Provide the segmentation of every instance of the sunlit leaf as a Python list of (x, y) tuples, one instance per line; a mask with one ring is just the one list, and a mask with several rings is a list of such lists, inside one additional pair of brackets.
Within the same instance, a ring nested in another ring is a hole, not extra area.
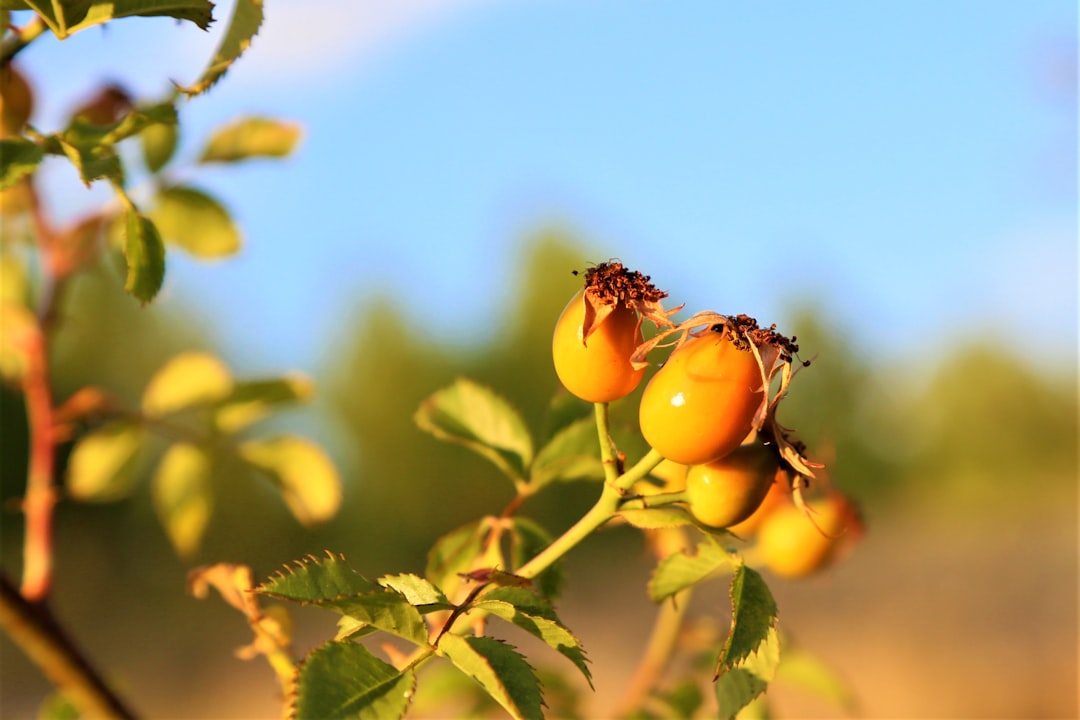
[(477, 609), (489, 613), (510, 622), (536, 637), (567, 658), (578, 668), (592, 687), (592, 679), (587, 659), (578, 639), (562, 624), (551, 605), (529, 590), (515, 587), (500, 587), (485, 593), (473, 606)]
[(51, 0), (25, 0), (25, 4), (39, 13), (50, 29), (58, 38), (63, 39), (80, 30), (115, 19), (134, 16), (165, 16), (192, 22), (205, 31), (213, 20), (212, 15), (213, 3), (208, 0), (68, 0), (62, 3)]
[(457, 668), (480, 684), (513, 718), (524, 720), (539, 720), (543, 717), (540, 685), (535, 673), (522, 656), (510, 646), (491, 637), (464, 637), (450, 633), (442, 637), (438, 648)]
[(780, 663), (776, 670), (775, 680), (789, 686), (797, 687), (829, 702), (849, 713), (854, 713), (857, 708), (856, 698), (847, 682), (819, 658), (799, 648), (785, 645)]
[(309, 526), (324, 522), (335, 515), (341, 503), (342, 491), (341, 483), (337, 470), (323, 449), (309, 440), (293, 435), (283, 435), (272, 438), (253, 440), (242, 443), (237, 450), (244, 460), (268, 474), (275, 481), (291, 513), (303, 524)]
[(319, 607), (339, 612), (365, 624), (400, 637), (420, 646), (428, 646), (428, 629), (419, 610), (403, 595), (395, 590), (380, 588), (379, 591), (345, 596), (329, 600), (319, 600), (312, 603)]
[(215, 356), (201, 352), (186, 352), (174, 356), (153, 375), (145, 388), (142, 399), (143, 412), (152, 417), (159, 417), (201, 406), (206, 406), (221, 400), (233, 392), (233, 381), (229, 369)]
[(178, 132), (176, 124), (162, 123), (155, 123), (145, 128), (140, 135), (141, 144), (144, 164), (149, 172), (156, 173), (162, 169), (172, 158), (178, 145)]
[(744, 708), (765, 691), (769, 683), (774, 678), (780, 659), (780, 648), (777, 630), (772, 626), (758, 644), (753, 652), (738, 663), (721, 674), (715, 682), (715, 693), (717, 698), (720, 718), (732, 719)]
[(124, 498), (131, 492), (138, 477), (137, 471), (140, 452), (146, 433), (142, 427), (128, 422), (116, 421), (103, 426), (85, 435), (77, 442), (69, 460), (67, 480), (67, 491), (69, 496), (79, 501), (108, 502)]
[[(178, 121), (177, 113), (174, 105), (170, 101), (153, 105), (137, 107), (130, 110), (116, 123), (106, 128), (86, 128), (92, 134), (101, 133), (100, 143), (107, 144), (114, 144), (147, 130), (152, 127), (175, 127)], [(74, 124), (65, 135), (70, 135), (77, 130), (78, 126)]]
[(210, 483), (211, 462), (205, 451), (194, 444), (176, 441), (165, 453), (155, 473), (152, 486), (155, 509), (177, 554), (184, 558), (191, 557), (198, 550), (212, 511), (212, 499)]
[(769, 589), (759, 573), (743, 564), (738, 564), (732, 578), (730, 588), (732, 624), (718, 661), (719, 673), (738, 665), (753, 652), (775, 632), (777, 617), (777, 606)]
[(126, 215), (124, 252), (127, 263), (127, 276), (124, 289), (144, 303), (148, 302), (156, 296), (163, 282), (165, 270), (165, 249), (159, 234), (152, 221), (134, 211), (129, 210)]
[(243, 119), (222, 128), (211, 137), (200, 158), (201, 163), (224, 162), (234, 162), (255, 158), (280, 158), (291, 154), (300, 139), (302, 132), (299, 124), (272, 119), (256, 117)]
[(284, 568), (275, 574), (257, 588), (257, 592), (281, 599), (303, 602), (313, 602), (332, 599), (341, 596), (374, 591), (378, 589), (378, 585), (355, 572), (341, 556), (329, 554), (325, 557), (309, 557)]
[(149, 214), (164, 241), (179, 246), (196, 257), (207, 259), (226, 257), (237, 252), (241, 245), (240, 233), (228, 211), (212, 196), (202, 191), (191, 187), (175, 186), (163, 190), (158, 194), (156, 207)]
[(216, 83), (251, 44), (263, 21), (263, 0), (237, 0), (228, 27), (217, 50), (199, 80), (190, 87), (179, 87), (181, 91), (189, 95), (196, 95), (204, 92)]
[(595, 421), (590, 418), (582, 418), (564, 427), (554, 435), (538, 453), (532, 465), (530, 476), (530, 482), (534, 487), (540, 487), (553, 481), (600, 480), (604, 479), (604, 471), (599, 452), (599, 444)]
[(386, 576), (379, 578), (378, 583), (383, 586), (394, 590), (402, 594), (409, 603), (417, 607), (431, 605), (450, 606), (449, 601), (441, 590), (425, 579), (413, 574), (400, 574)]
[(268, 415), (276, 405), (305, 401), (313, 396), (315, 387), (311, 380), (303, 375), (296, 374), (288, 376), (263, 380), (241, 381), (236, 383), (231, 394), (220, 402), (215, 413), (215, 423), (222, 431), (235, 432), (246, 427)]
[(527, 428), (518, 411), (505, 400), (486, 387), (461, 377), (450, 386), (435, 393), (423, 402), (414, 417), (418, 426), (440, 439), (460, 444), (489, 459), (513, 480), (524, 478), (533, 455), (532, 441)]
[(38, 144), (23, 138), (16, 137), (0, 139), (0, 191), (13, 186), (20, 180), (34, 171), (41, 162), (44, 156), (44, 151)]
[(671, 555), (659, 563), (648, 584), (649, 595), (656, 602), (660, 602), (680, 591), (720, 572), (731, 572), (738, 563), (733, 556), (721, 547), (713, 543), (700, 543), (693, 555), (680, 551)]
[(412, 670), (400, 671), (371, 654), (364, 646), (348, 641), (332, 641), (318, 648), (308, 655), (299, 669), (296, 688), (295, 717), (301, 719), (335, 720), (339, 718), (353, 718), (363, 720), (382, 720), (402, 717), (408, 707), (415, 690), (415, 675)]

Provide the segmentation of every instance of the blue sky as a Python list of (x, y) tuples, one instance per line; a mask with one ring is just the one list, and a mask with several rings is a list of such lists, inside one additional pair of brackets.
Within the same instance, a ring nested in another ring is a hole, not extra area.
[[(552, 219), (578, 230), (599, 252), (581, 263), (616, 257), (647, 273), (691, 308), (756, 314), (763, 321), (781, 320), (800, 299), (812, 298), (867, 351), (890, 357), (932, 344), (992, 330), (1012, 347), (1022, 335), (1041, 338), (1033, 355), (1075, 360), (1077, 339), (1076, 130), (1076, 7), (1066, 0), (782, 3), (432, 0), (369, 2), (268, 0), (266, 25), (249, 52), (214, 91), (182, 108), (185, 150), (193, 154), (208, 130), (239, 113), (269, 114), (300, 121), (307, 136), (296, 158), (199, 174), (194, 181), (222, 197), (243, 226), (247, 245), (238, 257), (208, 266), (172, 253), (163, 303), (196, 302), (212, 317), (231, 359), (257, 369), (313, 368), (339, 329), (352, 326), (359, 300), (390, 292), (440, 334), (480, 338), (508, 302), (523, 235)], [(141, 95), (163, 95), (167, 78), (190, 82), (212, 52), (218, 36), (157, 19), (133, 21), (30, 47), (23, 55), (24, 69), (46, 89), (35, 122), (47, 130), (102, 77), (120, 80)], [(86, 204), (86, 192), (61, 171), (49, 176), (52, 201), (73, 215)], [(220, 33), (231, 4), (218, 7)], [(1004, 328), (1024, 319), (1024, 334)]]

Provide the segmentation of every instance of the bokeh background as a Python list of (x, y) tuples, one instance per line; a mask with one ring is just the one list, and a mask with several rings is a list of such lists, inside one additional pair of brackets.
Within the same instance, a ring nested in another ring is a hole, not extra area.
[[(828, 461), (834, 482), (859, 500), (870, 525), (865, 541), (846, 562), (811, 580), (774, 582), (784, 628), (848, 679), (864, 717), (1077, 717), (1078, 705), (1076, 6), (1064, 0), (776, 4), (559, 2), (273, 0), (255, 44), (216, 89), (182, 107), (181, 153), (192, 158), (211, 129), (240, 114), (270, 114), (303, 124), (304, 144), (290, 160), (185, 172), (224, 200), (245, 231), (239, 256), (210, 265), (171, 251), (164, 295), (146, 310), (121, 293), (114, 267), (104, 263), (71, 289), (52, 348), (57, 399), (92, 381), (134, 401), (154, 368), (177, 351), (200, 348), (219, 353), (240, 376), (303, 370), (319, 385), (316, 403), (278, 422), (324, 443), (346, 479), (346, 503), (338, 518), (315, 532), (297, 526), (270, 488), (217, 477), (217, 512), (197, 562), (246, 561), (262, 575), (307, 552), (341, 551), (366, 575), (420, 570), (435, 538), (483, 512), (499, 512), (511, 492), (482, 461), (419, 433), (410, 418), (420, 400), (459, 375), (477, 378), (518, 404), (537, 433), (558, 384), (548, 358), (552, 323), (578, 282), (569, 271), (617, 256), (691, 308), (751, 314), (794, 335), (814, 364), (799, 377), (783, 417)], [(230, 656), (249, 637), (241, 618), (222, 603), (184, 595), (185, 564), (173, 556), (144, 488), (124, 503), (59, 507), (55, 607), (87, 650), (147, 717), (274, 717), (278, 708), (270, 669)], [(107, 80), (151, 100), (196, 77), (220, 36), (160, 20), (134, 20), (30, 46), (18, 60), (38, 92), (34, 124), (49, 131)], [(647, 557), (635, 533), (615, 529), (572, 555), (562, 613), (594, 659), (597, 688), (590, 712), (599, 718), (625, 682), (648, 629)], [(3, 565), (17, 575), (22, 524), (11, 503), (24, 488), (25, 428), (18, 394), (3, 394)], [(2, 715), (31, 718), (49, 686), (2, 637)], [(46, 201), (57, 218), (70, 220), (108, 197), (57, 163), (44, 170)], [(529, 511), (556, 532), (591, 502), (595, 487), (566, 486), (538, 498)], [(775, 690), (779, 717), (834, 716), (838, 710), (797, 692)], [(300, 613), (298, 650), (327, 637), (332, 619)], [(634, 422), (633, 397), (613, 408), (617, 420)], [(697, 601), (726, 605), (721, 585)]]

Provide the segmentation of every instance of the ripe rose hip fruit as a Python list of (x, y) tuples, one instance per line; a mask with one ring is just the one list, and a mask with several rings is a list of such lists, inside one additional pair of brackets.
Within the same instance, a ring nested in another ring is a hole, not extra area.
[(665, 458), (681, 464), (698, 465), (719, 459), (736, 449), (750, 432), (754, 418), (766, 395), (760, 367), (756, 358), (745, 342), (737, 346), (730, 331), (722, 326), (715, 326), (700, 335), (692, 336), (675, 350), (650, 381), (643, 394), (639, 410), (640, 428), (645, 440)]
[(589, 268), (585, 274), (585, 287), (574, 295), (557, 321), (552, 342), (554, 367), (561, 382), (575, 396), (593, 403), (611, 402), (627, 395), (637, 387), (644, 374), (644, 363), (635, 366), (630, 360), (642, 342), (641, 319), (646, 317), (655, 323), (671, 324), (659, 301), (667, 295), (649, 282), (649, 277), (627, 269), (619, 262), (607, 262)]
[(807, 576), (825, 567), (834, 557), (840, 545), (857, 539), (863, 529), (854, 506), (841, 494), (834, 492), (810, 505), (815, 511), (809, 517), (799, 508), (792, 504), (777, 508), (764, 519), (757, 533), (757, 546), (762, 562), (773, 572), (783, 577), (796, 578)]
[(561, 382), (573, 395), (590, 402), (608, 402), (621, 398), (633, 391), (641, 381), (645, 369), (634, 369), (629, 359), (642, 339), (638, 314), (629, 306), (618, 303), (607, 317), (586, 340), (583, 336), (583, 328), (586, 312), (585, 290), (581, 290), (570, 300), (557, 322), (553, 338), (553, 357), (555, 370)]
[(768, 515), (777, 508), (788, 505), (793, 506), (791, 481), (787, 473), (783, 471), (778, 471), (769, 485), (765, 498), (754, 512), (743, 520), (727, 527), (728, 531), (740, 538), (746, 539), (754, 534)]
[(702, 524), (716, 528), (726, 528), (747, 518), (760, 506), (772, 485), (779, 461), (775, 449), (754, 441), (742, 445), (729, 454), (716, 461), (691, 467), (687, 472), (686, 489), (689, 509), (692, 515)]

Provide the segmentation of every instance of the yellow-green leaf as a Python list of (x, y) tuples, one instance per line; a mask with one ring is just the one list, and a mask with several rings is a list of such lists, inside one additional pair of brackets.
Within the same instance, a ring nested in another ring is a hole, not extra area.
[(41, 146), (22, 137), (0, 139), (0, 190), (10, 188), (27, 175), (33, 172), (41, 162), (44, 156), (44, 152)]
[(262, 0), (236, 0), (228, 28), (214, 56), (198, 81), (190, 87), (178, 87), (181, 91), (190, 96), (204, 92), (216, 83), (251, 44), (252, 40), (257, 33), (264, 19)]
[(234, 383), (228, 368), (215, 356), (201, 352), (185, 352), (173, 357), (154, 374), (143, 393), (142, 406), (144, 413), (155, 418), (200, 406), (209, 405), (224, 399), (233, 391)]
[(278, 378), (238, 382), (230, 396), (220, 403), (215, 415), (215, 422), (220, 429), (226, 432), (236, 432), (263, 418), (277, 405), (285, 403), (307, 401), (314, 393), (314, 385), (310, 379), (302, 375), (296, 374)]
[(154, 123), (145, 128), (140, 135), (144, 163), (151, 173), (156, 173), (170, 161), (177, 147), (178, 135), (176, 123)]
[(283, 435), (273, 438), (248, 441), (239, 446), (239, 455), (250, 464), (267, 473), (277, 484), (290, 511), (304, 525), (311, 526), (328, 520), (336, 513), (341, 503), (342, 495), (341, 483), (336, 469), (322, 448), (307, 439), (291, 435)]
[(157, 197), (157, 206), (149, 215), (157, 227), (164, 241), (179, 246), (193, 255), (202, 258), (221, 258), (235, 253), (241, 246), (241, 236), (228, 211), (212, 196), (195, 188), (178, 186), (163, 190)]
[(106, 425), (86, 435), (78, 441), (71, 455), (68, 466), (67, 489), (68, 495), (77, 500), (95, 502), (108, 502), (121, 499), (130, 493), (136, 483), (139, 452), (145, 436), (145, 430), (140, 426), (118, 421)]
[(218, 130), (211, 138), (203, 152), (199, 162), (234, 162), (255, 157), (285, 157), (293, 151), (301, 136), (302, 131), (299, 124), (261, 117), (252, 117), (236, 121)]
[(211, 462), (205, 451), (196, 445), (185, 442), (177, 442), (167, 450), (158, 467), (153, 480), (153, 498), (156, 511), (177, 554), (185, 559), (193, 556), (198, 549), (211, 514), (212, 506), (210, 487)]
[(156, 296), (163, 282), (165, 269), (165, 249), (159, 234), (153, 222), (134, 211), (127, 211), (126, 216), (124, 253), (127, 261), (127, 274), (125, 290), (144, 303), (148, 302)]

